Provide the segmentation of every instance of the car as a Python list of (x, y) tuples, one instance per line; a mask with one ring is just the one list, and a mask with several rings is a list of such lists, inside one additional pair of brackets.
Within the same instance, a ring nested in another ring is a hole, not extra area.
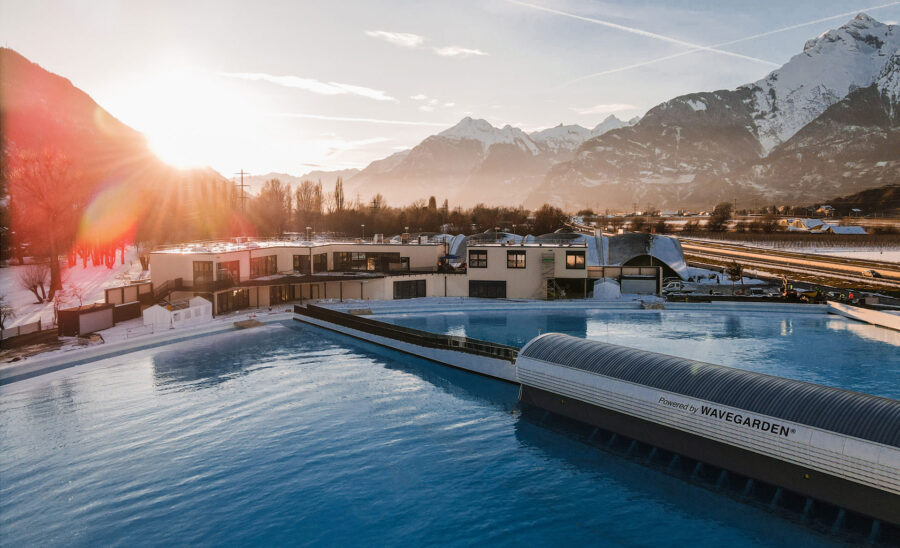
[(882, 276), (878, 271), (874, 270), (863, 270), (862, 275), (866, 277), (878, 278), (882, 278)]

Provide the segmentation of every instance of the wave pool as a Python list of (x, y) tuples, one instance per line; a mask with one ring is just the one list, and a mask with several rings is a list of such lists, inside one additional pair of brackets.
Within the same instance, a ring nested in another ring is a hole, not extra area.
[[(56, 545), (450, 544), (539, 544), (745, 546), (824, 546), (841, 541), (766, 511), (600, 449), (564, 432), (546, 428), (519, 414), (516, 386), (448, 368), (335, 334), (291, 323), (223, 334), (116, 357), (0, 387), (0, 541), (5, 546)], [(809, 349), (802, 366), (790, 365), (801, 352), (798, 335), (779, 345), (737, 335), (752, 326), (772, 336), (825, 329), (821, 339), (845, 340), (853, 331), (831, 328), (819, 318), (742, 322), (739, 329), (727, 326), (700, 337), (675, 318), (616, 312), (625, 327), (598, 313), (570, 313), (541, 319), (517, 313), (505, 320), (493, 313), (392, 317), (392, 321), (443, 331), (518, 344), (545, 327), (593, 337), (614, 337), (616, 342), (677, 353), (701, 352), (701, 360), (749, 363), (756, 368), (794, 367), (790, 372), (897, 396), (898, 358), (882, 354), (879, 368), (864, 354), (840, 366), (832, 351)], [(666, 323), (683, 328), (666, 338)]]

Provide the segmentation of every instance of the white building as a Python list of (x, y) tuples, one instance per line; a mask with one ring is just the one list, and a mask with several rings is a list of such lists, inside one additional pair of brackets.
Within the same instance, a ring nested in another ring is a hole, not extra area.
[[(543, 299), (591, 297), (597, 280), (606, 280), (621, 284), (622, 293), (657, 293), (665, 277), (687, 278), (687, 267), (677, 238), (646, 234), (601, 235), (591, 236), (573, 233), (550, 234), (539, 237), (490, 232), (468, 236), (443, 235), (401, 243), (277, 241), (209, 244), (205, 246), (175, 247), (154, 252), (150, 256), (151, 279), (158, 299), (182, 300), (201, 295), (210, 302), (214, 315), (242, 308), (271, 307), (281, 303), (311, 299), (356, 299), (385, 300), (432, 296), (457, 296)], [(157, 312), (144, 313), (152, 324)]]
[(153, 305), (143, 311), (143, 322), (145, 326), (153, 326), (155, 332), (171, 328), (176, 329), (194, 324), (201, 323), (212, 319), (212, 303), (201, 297), (194, 297), (186, 301), (175, 302), (167, 306)]

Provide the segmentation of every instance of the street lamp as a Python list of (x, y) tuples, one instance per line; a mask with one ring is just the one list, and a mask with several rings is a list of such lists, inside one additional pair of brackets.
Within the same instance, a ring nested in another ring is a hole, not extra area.
[(512, 229), (514, 236), (516, 233), (516, 229), (517, 225), (516, 224), (512, 224)]
[(362, 238), (365, 239), (365, 224), (361, 224), (362, 234)]
[(306, 228), (306, 240), (309, 241), (310, 239), (310, 234), (311, 228), (312, 227), (308, 226)]

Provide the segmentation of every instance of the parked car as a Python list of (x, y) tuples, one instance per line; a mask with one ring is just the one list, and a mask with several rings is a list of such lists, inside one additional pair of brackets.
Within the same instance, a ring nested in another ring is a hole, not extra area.
[(875, 270), (866, 270), (862, 272), (862, 275), (866, 277), (878, 278), (882, 278), (881, 274)]
[(675, 292), (689, 292), (696, 291), (699, 287), (696, 283), (686, 282), (679, 280), (674, 280), (676, 281), (671, 281), (664, 284), (662, 291), (665, 294)]

